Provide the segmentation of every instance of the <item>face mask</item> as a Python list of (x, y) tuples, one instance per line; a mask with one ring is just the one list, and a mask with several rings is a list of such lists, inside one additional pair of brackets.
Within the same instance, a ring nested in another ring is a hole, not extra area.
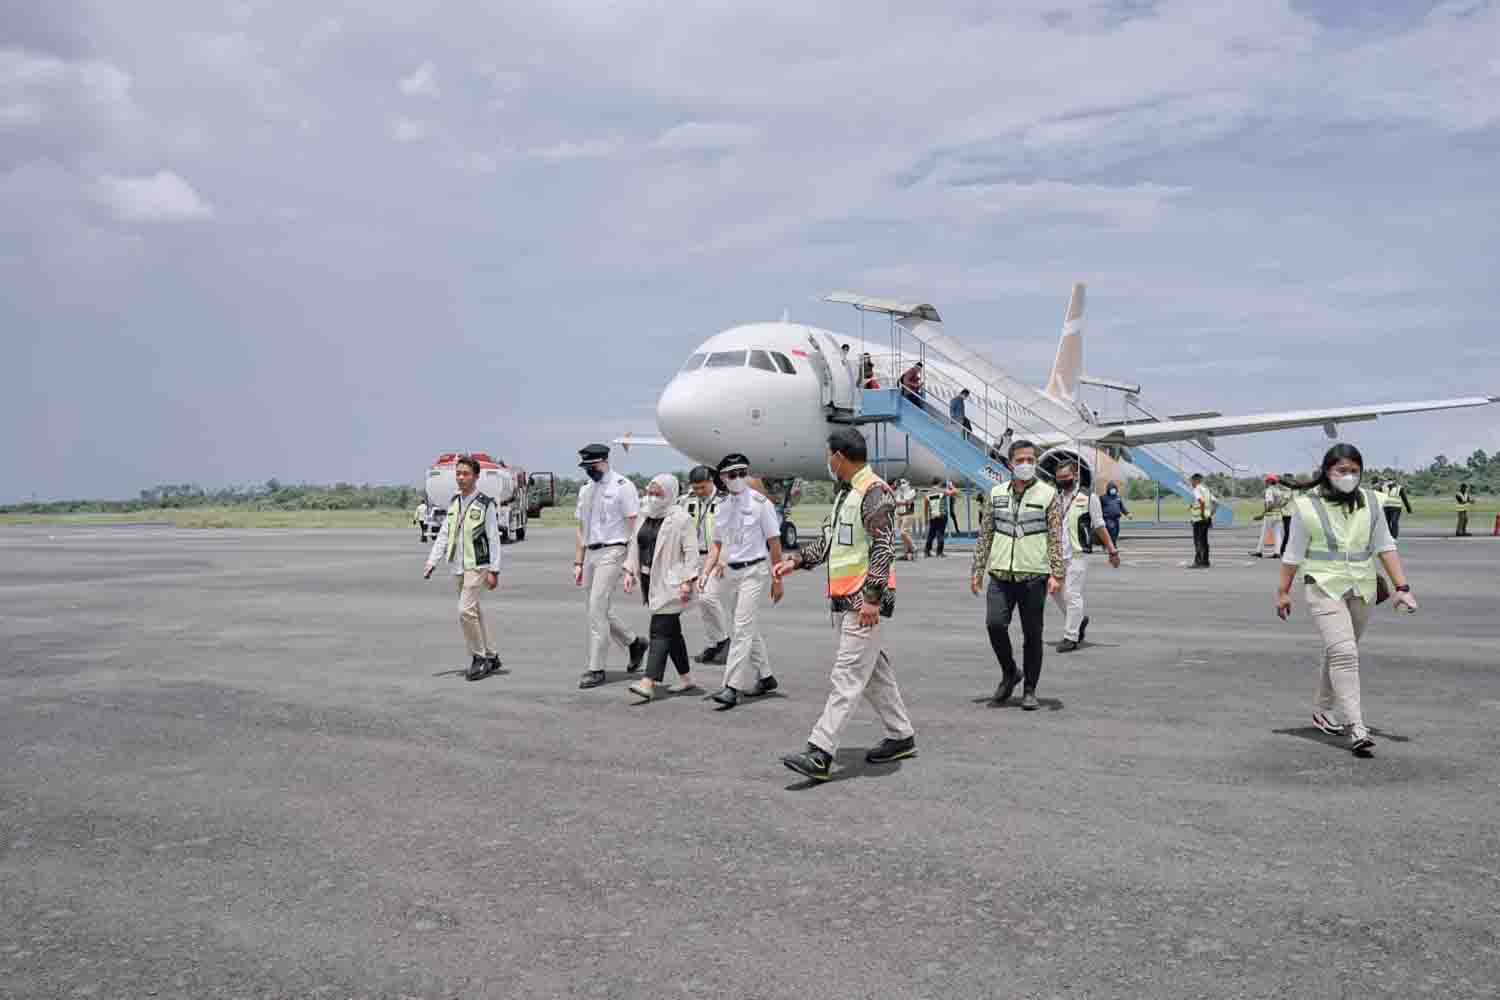
[(1358, 486), (1360, 480), (1360, 476), (1356, 474), (1350, 474), (1346, 475), (1330, 477), (1330, 481), (1336, 490), (1342, 493), (1347, 494), (1352, 493)]
[(830, 479), (837, 483), (841, 481), (839, 476), (835, 471), (830, 460), (827, 464), (827, 469)]
[(1072, 490), (1075, 484), (1073, 480), (1057, 480), (1057, 486), (1059, 490), (1064, 492)]
[(586, 473), (590, 480), (597, 483), (602, 480), (604, 473), (602, 469), (591, 467), (586, 470)]
[(643, 505), (648, 518), (658, 519), (664, 517), (670, 509), (670, 504), (664, 496), (648, 495), (645, 499)]
[(743, 493), (748, 485), (748, 481), (744, 477), (726, 480), (726, 487), (731, 494), (737, 495)]
[(1017, 463), (1013, 469), (1014, 477), (1024, 482), (1028, 482), (1035, 478), (1036, 471), (1036, 467), (1034, 463)]
[(1113, 487), (1108, 488), (1108, 494), (1112, 496), (1116, 495), (1118, 491)]

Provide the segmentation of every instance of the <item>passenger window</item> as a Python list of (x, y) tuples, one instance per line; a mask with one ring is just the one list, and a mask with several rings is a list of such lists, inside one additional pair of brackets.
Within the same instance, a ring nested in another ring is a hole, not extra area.
[(763, 350), (755, 350), (750, 353), (749, 360), (750, 367), (771, 372), (775, 372), (776, 368), (771, 359), (769, 353)]
[(709, 355), (704, 368), (731, 368), (745, 365), (748, 351), (715, 352)]
[(695, 370), (702, 366), (707, 356), (705, 353), (694, 353), (687, 361), (681, 370), (685, 372)]
[(796, 374), (795, 368), (790, 360), (786, 355), (779, 352), (772, 352), (772, 356), (780, 370), (784, 373), (789, 374)]

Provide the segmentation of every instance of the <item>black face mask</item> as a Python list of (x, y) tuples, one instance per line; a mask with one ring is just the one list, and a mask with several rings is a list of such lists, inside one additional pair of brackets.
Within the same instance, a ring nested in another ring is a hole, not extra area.
[(1075, 483), (1073, 480), (1065, 480), (1059, 479), (1056, 484), (1059, 490), (1068, 491), (1074, 487)]
[(597, 482), (601, 481), (604, 475), (604, 470), (595, 467), (591, 467), (586, 470), (585, 471), (590, 480), (597, 483)]

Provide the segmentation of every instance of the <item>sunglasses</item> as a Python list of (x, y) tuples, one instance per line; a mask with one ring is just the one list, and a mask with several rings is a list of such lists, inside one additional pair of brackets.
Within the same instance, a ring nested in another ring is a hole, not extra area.
[(722, 477), (727, 480), (734, 480), (746, 477), (748, 471), (744, 470), (732, 470), (722, 473)]

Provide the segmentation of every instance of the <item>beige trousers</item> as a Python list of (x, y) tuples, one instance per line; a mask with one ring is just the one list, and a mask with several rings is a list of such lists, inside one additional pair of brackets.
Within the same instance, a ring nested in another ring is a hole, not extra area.
[(742, 694), (755, 692), (761, 679), (771, 674), (767, 649), (758, 622), (760, 606), (770, 586), (771, 578), (768, 560), (741, 570), (726, 569), (724, 578), (719, 583), (723, 597), (733, 597), (735, 603), (731, 641), (724, 674), (724, 686), (733, 687)]
[(627, 551), (626, 547), (617, 546), (585, 552), (583, 588), (587, 596), (589, 631), (588, 670), (601, 671), (605, 669), (611, 639), (627, 649), (636, 637), (613, 610), (613, 600), (620, 583)]
[(836, 755), (841, 734), (861, 697), (868, 701), (883, 726), (887, 737), (899, 740), (915, 735), (896, 681), (893, 666), (880, 644), (880, 625), (861, 626), (858, 612), (845, 612), (838, 621), (838, 640), (834, 664), (830, 676), (832, 689), (823, 711), (807, 741), (832, 755)]
[(1363, 726), (1360, 697), (1358, 642), (1368, 622), (1370, 607), (1364, 599), (1352, 593), (1342, 598), (1331, 598), (1317, 585), (1309, 583), (1305, 588), (1305, 599), (1311, 615), (1320, 630), (1324, 646), (1315, 706), (1320, 711), (1336, 710), (1339, 721), (1352, 728)]
[(716, 645), (728, 638), (729, 634), (725, 624), (725, 610), (721, 592), (723, 584), (719, 578), (712, 578), (707, 581), (707, 586), (697, 595), (702, 617), (707, 645)]
[(489, 638), (484, 621), (480, 604), (481, 594), (486, 588), (485, 583), (487, 572), (479, 570), (465, 570), (462, 576), (454, 576), (459, 595), (458, 614), (461, 629), (471, 656), (489, 657), (497, 654)]
[(1062, 586), (1051, 598), (1065, 617), (1065, 638), (1074, 642), (1078, 641), (1082, 621), (1085, 615), (1084, 589), (1087, 575), (1087, 557), (1076, 553), (1067, 562), (1066, 574)]

